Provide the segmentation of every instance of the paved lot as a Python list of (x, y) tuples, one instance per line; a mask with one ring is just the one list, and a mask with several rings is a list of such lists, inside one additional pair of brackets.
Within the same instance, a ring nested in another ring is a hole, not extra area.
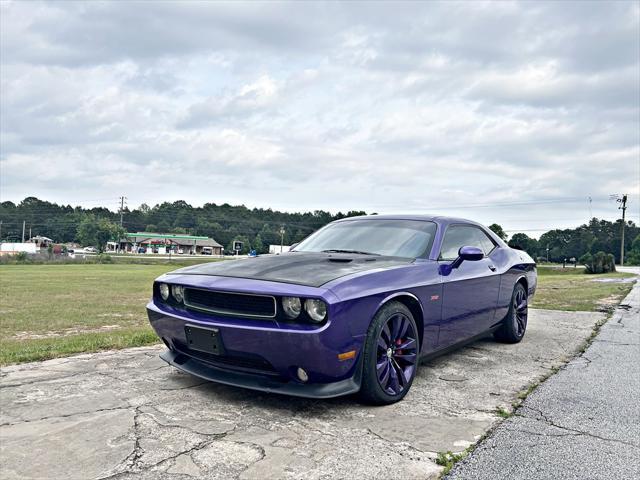
[(583, 355), (574, 359), (557, 375), (552, 377), (528, 397), (515, 416), (502, 423), (470, 456), (454, 468), (446, 480), (553, 479), (640, 479), (640, 285), (637, 284)]
[(410, 393), (402, 403), (386, 407), (364, 407), (351, 397), (322, 401), (290, 398), (207, 383), (174, 370), (158, 359), (159, 347), (92, 354), (3, 368), (0, 395), (0, 466), (3, 478), (226, 478), (258, 479), (303, 478), (436, 478), (441, 470), (434, 462), (437, 451), (461, 451), (500, 419), (494, 414), (497, 406), (509, 407), (519, 391), (571, 357), (583, 343), (602, 314), (531, 310), (529, 329), (524, 341), (518, 345), (497, 344), (491, 338), (422, 365)]

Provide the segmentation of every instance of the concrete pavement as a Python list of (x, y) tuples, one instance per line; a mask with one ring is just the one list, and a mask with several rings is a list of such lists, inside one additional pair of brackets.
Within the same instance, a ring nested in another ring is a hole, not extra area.
[(640, 284), (636, 283), (632, 291), (616, 310), (613, 316), (603, 327), (589, 348), (531, 394), (514, 416), (504, 422), (468, 457), (454, 467), (447, 480), (551, 479), (556, 480), (636, 479), (640, 478)]
[(284, 397), (213, 384), (178, 372), (158, 359), (160, 347), (142, 348), (91, 354), (2, 368), (0, 386), (0, 470), (3, 480), (21, 478), (72, 479), (105, 478), (208, 478), (275, 479), (298, 478), (436, 478), (442, 469), (434, 463), (438, 451), (461, 451), (501, 420), (495, 407), (509, 407), (519, 391), (567, 361), (580, 347), (604, 314), (531, 310), (528, 333), (520, 345), (497, 344), (491, 338), (422, 365), (410, 392), (403, 402), (387, 407), (362, 406), (352, 397), (321, 401)]

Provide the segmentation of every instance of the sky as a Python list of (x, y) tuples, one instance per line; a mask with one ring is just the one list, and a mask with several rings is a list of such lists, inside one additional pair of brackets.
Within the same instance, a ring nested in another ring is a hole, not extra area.
[(18, 202), (29, 195), (57, 203), (117, 209), (119, 196), (126, 196), (129, 207), (181, 199), (197, 207), (209, 201), (293, 211), (323, 210), (456, 215), (536, 236), (549, 229), (574, 227), (593, 216), (613, 220), (621, 214), (610, 194), (629, 194), (628, 219), (640, 221), (640, 2), (353, 2), (349, 3), (199, 2), (26, 2), (0, 1), (0, 200)]

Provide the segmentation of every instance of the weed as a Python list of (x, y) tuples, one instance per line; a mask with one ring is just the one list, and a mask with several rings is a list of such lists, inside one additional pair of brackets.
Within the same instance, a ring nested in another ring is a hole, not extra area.
[(497, 407), (496, 410), (496, 414), (501, 417), (505, 419), (510, 417), (514, 414), (513, 413), (502, 407)]

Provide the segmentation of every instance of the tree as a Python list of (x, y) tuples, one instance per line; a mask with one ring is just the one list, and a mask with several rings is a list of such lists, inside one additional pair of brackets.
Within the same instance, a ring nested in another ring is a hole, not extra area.
[(631, 248), (628, 252), (625, 260), (631, 265), (640, 265), (640, 234), (635, 237), (636, 238), (632, 241)]
[(594, 255), (587, 253), (581, 257), (580, 256), (579, 262), (585, 265), (586, 269), (586, 273), (594, 274), (614, 272), (616, 271), (614, 258), (613, 254), (607, 254), (603, 251), (599, 251)]
[(523, 233), (515, 233), (511, 238), (508, 243), (510, 247), (518, 248), (523, 250), (531, 256), (535, 258), (538, 253), (538, 241), (530, 237)]
[(495, 223), (491, 225), (490, 224), (489, 229), (492, 231), (497, 235), (503, 240), (506, 241), (508, 235), (506, 234), (501, 226)]
[(264, 245), (260, 234), (257, 234), (255, 238), (253, 243), (253, 247), (258, 254), (263, 253), (264, 253)]
[(77, 228), (77, 238), (83, 246), (95, 246), (102, 253), (108, 241), (117, 241), (125, 236), (126, 230), (119, 225), (104, 218), (99, 218), (93, 215), (86, 215)]

